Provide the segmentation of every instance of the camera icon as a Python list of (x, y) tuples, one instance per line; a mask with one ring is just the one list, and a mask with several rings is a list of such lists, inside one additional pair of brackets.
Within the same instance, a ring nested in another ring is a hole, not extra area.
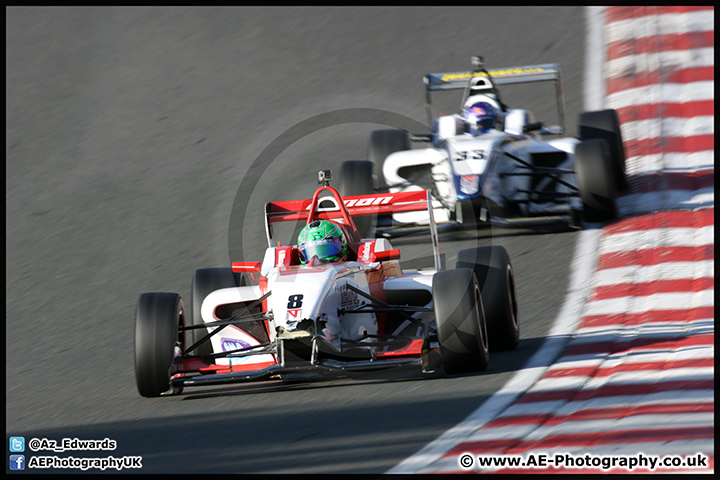
[(25, 437), (10, 437), (9, 444), (9, 450), (12, 452), (25, 452)]

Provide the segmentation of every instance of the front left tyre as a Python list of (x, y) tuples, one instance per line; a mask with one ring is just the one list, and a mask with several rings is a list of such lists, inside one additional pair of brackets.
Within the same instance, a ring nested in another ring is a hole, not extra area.
[(135, 324), (135, 370), (137, 387), (140, 395), (147, 397), (157, 397), (170, 389), (170, 373), (176, 353), (182, 352), (185, 347), (185, 331), (180, 329), (185, 326), (185, 312), (182, 298), (176, 293), (154, 292), (141, 294), (136, 305)]

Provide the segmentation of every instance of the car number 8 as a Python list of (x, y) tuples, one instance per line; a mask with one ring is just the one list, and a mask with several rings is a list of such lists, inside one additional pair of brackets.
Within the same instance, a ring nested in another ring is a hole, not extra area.
[(290, 309), (294, 309), (301, 308), (302, 304), (303, 295), (291, 295), (288, 299), (288, 303), (287, 308)]

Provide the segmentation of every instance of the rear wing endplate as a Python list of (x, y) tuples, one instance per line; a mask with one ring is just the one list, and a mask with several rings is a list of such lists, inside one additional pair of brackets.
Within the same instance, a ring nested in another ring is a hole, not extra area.
[[(542, 81), (560, 81), (560, 71), (558, 65), (554, 64), (539, 65), (488, 70), (487, 72), (495, 85), (522, 83)], [(480, 71), (464, 71), (460, 72), (436, 73), (425, 75), (426, 88), (431, 91), (436, 90), (461, 89), (467, 87), (470, 78), (479, 77), (487, 77), (487, 73)]]

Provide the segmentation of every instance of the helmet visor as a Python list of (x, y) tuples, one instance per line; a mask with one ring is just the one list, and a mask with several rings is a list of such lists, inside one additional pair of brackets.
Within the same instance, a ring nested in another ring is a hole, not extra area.
[(299, 253), (300, 259), (303, 263), (307, 263), (313, 256), (317, 256), (321, 262), (333, 262), (342, 258), (342, 253), (343, 247), (341, 238), (329, 238), (320, 240), (304, 242), (304, 244), (299, 246)]
[(492, 129), (495, 123), (495, 118), (491, 116), (487, 115), (485, 116), (481, 116), (476, 118), (478, 128), (483, 130), (487, 130)]

